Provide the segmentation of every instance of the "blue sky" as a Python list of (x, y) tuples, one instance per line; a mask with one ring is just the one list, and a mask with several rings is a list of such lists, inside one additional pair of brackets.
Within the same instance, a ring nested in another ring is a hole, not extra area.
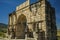
[[(0, 0), (0, 23), (3, 23), (8, 24), (8, 15), (16, 9), (16, 5), (17, 6), (24, 2), (25, 1), (27, 0)], [(49, 1), (54, 8), (55, 6), (56, 12), (56, 19), (57, 27), (60, 28), (60, 0), (49, 0)], [(35, 2), (37, 0), (31, 0), (31, 2)]]

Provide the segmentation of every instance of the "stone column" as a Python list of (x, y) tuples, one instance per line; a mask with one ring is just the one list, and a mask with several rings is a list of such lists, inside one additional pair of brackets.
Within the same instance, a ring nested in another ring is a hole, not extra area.
[(42, 23), (39, 23), (39, 29), (42, 29)]
[(30, 4), (30, 0), (27, 0), (27, 3)]

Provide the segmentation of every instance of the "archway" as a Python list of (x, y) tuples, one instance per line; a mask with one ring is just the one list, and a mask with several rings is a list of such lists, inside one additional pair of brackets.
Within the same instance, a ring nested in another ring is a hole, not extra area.
[(26, 16), (23, 14), (21, 14), (18, 18), (17, 22), (16, 33), (16, 38), (19, 39), (24, 39), (25, 37), (25, 32), (27, 21)]

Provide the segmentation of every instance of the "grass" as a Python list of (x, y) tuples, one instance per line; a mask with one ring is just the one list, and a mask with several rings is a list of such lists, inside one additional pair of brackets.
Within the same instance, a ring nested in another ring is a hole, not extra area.
[(58, 40), (60, 40), (60, 37), (58, 37)]
[(0, 32), (0, 37), (6, 38), (5, 37), (7, 36), (2, 32)]
[(4, 29), (0, 29), (0, 37), (5, 38), (6, 36), (4, 33), (8, 32)]
[(60, 30), (57, 30), (57, 32), (58, 40), (60, 40)]
[[(5, 31), (1, 31), (0, 29), (0, 37), (4, 37), (3, 38), (7, 36), (3, 33), (6, 33), (6, 29)], [(60, 30), (57, 30), (57, 32), (58, 40), (60, 40)]]

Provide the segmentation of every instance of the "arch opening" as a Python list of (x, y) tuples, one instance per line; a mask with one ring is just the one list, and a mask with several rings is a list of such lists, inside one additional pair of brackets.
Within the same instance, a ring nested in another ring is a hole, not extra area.
[(27, 20), (25, 15), (23, 14), (21, 14), (18, 18), (17, 22), (16, 33), (16, 38), (19, 39), (25, 39), (25, 31), (27, 24)]

